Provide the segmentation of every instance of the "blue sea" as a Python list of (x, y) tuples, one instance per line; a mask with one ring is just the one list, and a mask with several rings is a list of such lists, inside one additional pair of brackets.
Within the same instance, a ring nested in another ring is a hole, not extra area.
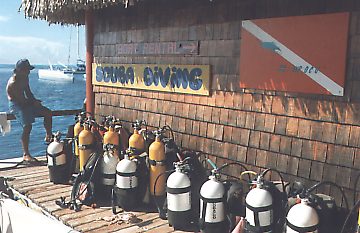
[[(78, 109), (82, 108), (85, 97), (85, 80), (82, 78), (75, 78), (74, 82), (68, 82), (47, 81), (38, 79), (38, 69), (47, 68), (47, 66), (42, 66), (38, 65), (34, 70), (32, 70), (29, 76), (31, 90), (36, 98), (42, 100), (42, 104), (52, 110), (59, 110)], [(22, 126), (15, 120), (11, 120), (11, 132), (3, 136), (0, 133), (0, 159), (20, 157), (23, 154), (20, 140), (22, 132)], [(43, 125), (43, 118), (36, 118), (30, 137), (30, 151), (33, 156), (38, 156), (45, 155), (46, 146), (43, 140), (45, 136), (45, 131)], [(13, 69), (14, 65), (0, 65), (0, 112), (8, 112), (8, 102), (6, 94), (6, 83), (13, 73)], [(74, 116), (58, 116), (53, 118), (53, 132), (60, 131), (65, 135), (67, 131), (68, 126), (75, 123)]]

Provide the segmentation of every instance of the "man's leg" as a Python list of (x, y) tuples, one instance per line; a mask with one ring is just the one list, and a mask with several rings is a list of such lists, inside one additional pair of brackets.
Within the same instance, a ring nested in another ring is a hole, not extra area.
[(49, 143), (52, 137), (52, 111), (49, 109), (41, 105), (39, 105), (37, 110), (40, 115), (44, 117), (44, 122), (43, 122), (45, 130), (46, 130), (46, 134), (45, 141)]
[(44, 111), (44, 127), (46, 131), (46, 139), (51, 139), (52, 135), (52, 114), (51, 110), (47, 109), (48, 110)]
[(23, 127), (23, 131), (21, 139), (22, 146), (24, 153), (23, 158), (24, 156), (24, 160), (28, 160), (31, 159), (30, 153), (29, 150), (29, 143), (30, 133), (32, 129), (32, 124), (28, 124)]

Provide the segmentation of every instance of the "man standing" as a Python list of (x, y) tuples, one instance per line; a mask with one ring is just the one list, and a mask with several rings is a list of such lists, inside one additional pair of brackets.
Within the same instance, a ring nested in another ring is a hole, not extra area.
[(21, 139), (22, 146), (24, 154), (23, 155), (23, 161), (28, 162), (37, 161), (30, 155), (29, 148), (29, 141), (30, 133), (32, 129), (32, 124), (35, 120), (36, 116), (44, 116), (44, 125), (46, 132), (45, 142), (50, 142), (52, 135), (52, 115), (51, 110), (45, 107), (41, 104), (41, 100), (36, 99), (30, 89), (29, 82), (29, 76), (30, 70), (34, 69), (34, 66), (30, 65), (28, 59), (20, 59), (16, 64), (13, 75), (9, 80), (6, 87), (7, 95), (9, 102), (9, 107), (10, 113), (14, 114), (17, 120), (19, 121), (23, 128), (23, 131)]

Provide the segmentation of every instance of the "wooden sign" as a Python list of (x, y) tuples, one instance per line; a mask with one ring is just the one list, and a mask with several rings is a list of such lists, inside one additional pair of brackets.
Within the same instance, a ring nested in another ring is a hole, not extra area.
[(339, 96), (343, 97), (346, 67), (346, 57), (348, 36), (349, 18), (349, 13), (335, 13), (329, 14), (288, 17), (253, 20), (246, 20), (242, 22), (240, 57), (240, 87), (282, 91), (322, 94), (326, 94)]
[(154, 55), (177, 54), (191, 54), (196, 55), (199, 51), (199, 41), (179, 41), (175, 42), (164, 42), (142, 43), (134, 43), (120, 44), (116, 45), (117, 55), (130, 55), (134, 54), (139, 55)]
[(95, 85), (137, 89), (161, 91), (167, 92), (182, 93), (201, 95), (209, 95), (210, 79), (210, 65), (168, 65), (146, 64), (99, 64), (93, 63), (92, 69), (93, 75), (92, 85)]

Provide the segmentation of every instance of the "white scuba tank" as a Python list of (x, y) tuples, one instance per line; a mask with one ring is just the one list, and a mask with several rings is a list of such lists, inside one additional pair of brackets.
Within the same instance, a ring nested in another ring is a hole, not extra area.
[(191, 185), (189, 177), (184, 173), (180, 171), (181, 170), (177, 168), (175, 172), (174, 172), (168, 177), (167, 184), (167, 200), (168, 210), (176, 212), (187, 211), (191, 209), (191, 193), (190, 189)]
[(55, 137), (53, 142), (51, 142), (47, 148), (47, 154), (48, 166), (51, 167), (60, 166), (65, 164), (66, 162), (66, 156), (64, 150), (64, 146), (63, 142), (60, 141), (60, 137)]
[(116, 187), (120, 189), (133, 189), (137, 187), (138, 185), (138, 179), (136, 175), (137, 165), (135, 161), (129, 159), (127, 155), (125, 153), (124, 159), (123, 159), (117, 164), (116, 169)]
[(287, 215), (287, 221), (286, 232), (289, 233), (297, 233), (301, 232), (314, 233), (318, 233), (319, 216), (318, 215), (315, 209), (309, 205), (308, 206), (308, 202), (306, 199), (302, 199), (300, 203), (293, 206), (289, 211)]
[(200, 218), (205, 224), (210, 223), (210, 224), (223, 222), (225, 219), (225, 213), (224, 196), (225, 190), (224, 185), (213, 175), (209, 176), (209, 180), (205, 182), (202, 186), (200, 190)]
[(105, 151), (101, 160), (100, 167), (101, 174), (100, 183), (107, 186), (112, 186), (115, 184), (116, 172), (116, 168), (119, 161), (119, 160), (118, 156), (115, 155), (111, 152), (113, 151)]
[(175, 164), (175, 171), (168, 177), (166, 185), (167, 199), (167, 212), (169, 225), (174, 227), (175, 229), (183, 226), (187, 226), (190, 224), (192, 217), (192, 211), (191, 206), (192, 208), (191, 197), (191, 183), (188, 175), (184, 173), (181, 169), (181, 164)]
[(273, 216), (273, 199), (271, 193), (262, 187), (262, 178), (260, 177), (257, 182), (257, 186), (251, 190), (249, 192), (246, 197), (246, 218), (245, 216), (246, 222), (246, 229), (260, 229), (260, 232), (267, 233), (272, 232)]

